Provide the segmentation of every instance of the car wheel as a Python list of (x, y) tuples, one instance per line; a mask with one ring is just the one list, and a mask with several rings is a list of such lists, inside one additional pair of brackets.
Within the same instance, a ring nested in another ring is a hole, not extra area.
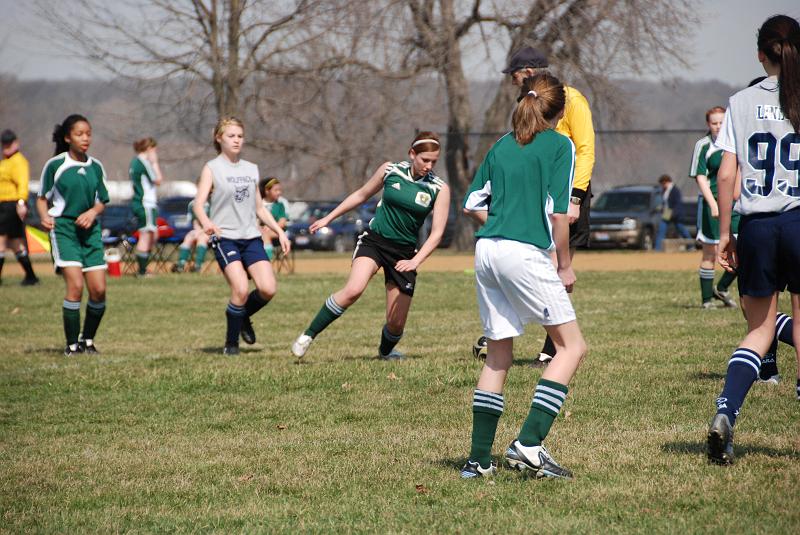
[(334, 240), (333, 248), (335, 252), (339, 253), (343, 253), (347, 252), (349, 248), (349, 244), (347, 238), (343, 235), (337, 235)]
[(654, 242), (653, 235), (653, 230), (649, 228), (644, 228), (641, 233), (639, 241), (639, 249), (642, 250), (649, 251), (653, 249)]

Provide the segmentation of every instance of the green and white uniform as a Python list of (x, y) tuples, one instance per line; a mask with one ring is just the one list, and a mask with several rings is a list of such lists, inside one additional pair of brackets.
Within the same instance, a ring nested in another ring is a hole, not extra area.
[(537, 134), (529, 144), (520, 146), (511, 133), (503, 137), (492, 147), (481, 165), (464, 199), (464, 208), (473, 211), (488, 211), (487, 221), (476, 234), (479, 239), (476, 245), (475, 264), (479, 309), (485, 335), (493, 341), (522, 335), (525, 324), (532, 322), (548, 325), (562, 324), (575, 319), (575, 314), (565, 289), (554, 268), (548, 252), (555, 247), (549, 214), (567, 212), (574, 173), (575, 151), (573, 141), (549, 128)]
[(54, 157), (47, 161), (42, 172), (39, 196), (51, 202), (52, 206), (48, 212), (55, 219), (55, 226), (50, 234), (53, 258), (57, 267), (80, 267), (87, 271), (106, 268), (100, 226), (97, 221), (88, 229), (79, 228), (75, 223), (76, 218), (94, 206), (96, 202), (109, 203), (109, 197), (105, 182), (106, 176), (102, 163), (89, 156), (86, 162), (75, 161), (65, 152)]
[(138, 231), (157, 231), (157, 213), (156, 174), (150, 162), (145, 156), (140, 154), (132, 159), (129, 169), (129, 176), (132, 182), (134, 194), (131, 203), (132, 210), (138, 221)]
[(277, 223), (280, 219), (285, 218), (288, 222), (288, 217), (285, 204), (279, 200), (274, 201), (276, 202), (269, 203), (269, 211)]
[(431, 171), (414, 181), (410, 162), (403, 161), (391, 164), (386, 170), (383, 181), (382, 199), (377, 205), (375, 217), (369, 223), (370, 230), (397, 244), (416, 246), (418, 239), (418, 234), (426, 218), (431, 212), (439, 192), (445, 183)]
[[(717, 180), (717, 173), (721, 164), (723, 151), (713, 142), (710, 136), (705, 136), (696, 143), (691, 165), (689, 176), (695, 178), (699, 175), (706, 176), (712, 193), (715, 199), (718, 199)], [(697, 238), (701, 243), (716, 244), (719, 240), (719, 219), (712, 217), (710, 207), (701, 194), (698, 200), (697, 232)], [(737, 235), (740, 215), (734, 210), (731, 215), (731, 232)]]

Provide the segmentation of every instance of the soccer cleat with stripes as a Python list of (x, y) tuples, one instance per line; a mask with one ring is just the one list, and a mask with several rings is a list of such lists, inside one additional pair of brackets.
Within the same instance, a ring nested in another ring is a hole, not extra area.
[(254, 344), (256, 341), (256, 335), (250, 317), (246, 316), (243, 319), (240, 333), (242, 340), (246, 343), (250, 345)]
[(708, 447), (707, 454), (710, 461), (716, 464), (723, 465), (728, 465), (733, 464), (734, 460), (733, 445), (733, 430), (729, 420), (728, 416), (722, 413), (717, 413), (712, 420), (708, 431), (707, 442)]
[(291, 351), (294, 356), (298, 358), (302, 358), (304, 356), (314, 338), (303, 333), (294, 342), (291, 347)]
[(536, 368), (544, 368), (553, 360), (553, 356), (547, 354), (542, 352), (538, 356), (532, 363), (531, 365)]
[(483, 469), (477, 461), (468, 460), (460, 471), (460, 477), (463, 479), (469, 479), (485, 477), (493, 477), (497, 471), (495, 462), (490, 462), (490, 467)]
[(716, 303), (715, 303), (711, 301), (706, 301), (701, 304), (701, 309), (706, 310), (714, 310), (719, 308)]
[(543, 445), (527, 447), (524, 447), (518, 440), (514, 440), (506, 450), (505, 459), (510, 468), (519, 470), (521, 472), (532, 471), (537, 478), (549, 478), (572, 479), (573, 475), (569, 470), (561, 466), (556, 462)]
[(732, 308), (738, 308), (737, 303), (731, 295), (729, 291), (724, 291), (717, 289), (715, 286), (713, 289), (713, 297), (718, 300), (722, 302), (725, 307)]

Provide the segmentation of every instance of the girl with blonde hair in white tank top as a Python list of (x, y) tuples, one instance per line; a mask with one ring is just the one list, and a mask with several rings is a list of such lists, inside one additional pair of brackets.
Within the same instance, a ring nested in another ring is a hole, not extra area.
[[(239, 157), (244, 143), (244, 124), (236, 118), (228, 117), (220, 120), (214, 130), (213, 143), (219, 155), (204, 166), (201, 172), (193, 210), (205, 233), (211, 236), (210, 242), (219, 265), (231, 289), (231, 297), (226, 309), (227, 327), (224, 355), (237, 355), (239, 351), (239, 336), (248, 344), (255, 344), (256, 338), (251, 317), (271, 300), (277, 290), (277, 283), (270, 263), (264, 250), (257, 221), (260, 220), (277, 234), (283, 253), (289, 253), (290, 243), (283, 230), (264, 207), (258, 187), (259, 171), (256, 165)], [(249, 293), (248, 273), (257, 288)], [(210, 199), (210, 215), (206, 214), (202, 207)]]

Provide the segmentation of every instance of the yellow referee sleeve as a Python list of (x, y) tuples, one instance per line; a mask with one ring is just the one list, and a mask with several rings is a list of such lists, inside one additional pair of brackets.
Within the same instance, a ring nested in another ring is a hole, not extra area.
[(575, 169), (573, 184), (573, 194), (582, 198), (590, 184), (591, 176), (595, 160), (595, 136), (590, 108), (587, 99), (576, 89), (565, 85), (566, 103), (564, 115), (556, 127), (556, 131), (569, 137), (574, 142), (576, 153)]

